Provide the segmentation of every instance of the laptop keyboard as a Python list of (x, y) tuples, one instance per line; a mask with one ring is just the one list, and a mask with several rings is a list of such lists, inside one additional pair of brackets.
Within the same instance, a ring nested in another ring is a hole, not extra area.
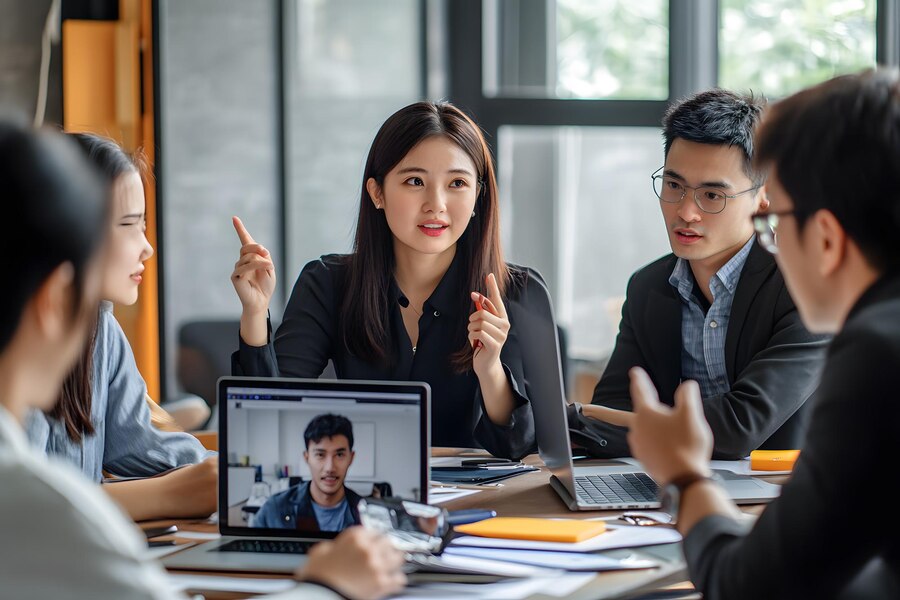
[(246, 540), (234, 540), (222, 545), (216, 549), (220, 552), (242, 552), (263, 553), (286, 554), (306, 554), (312, 544), (308, 542), (292, 541), (260, 540), (248, 539)]
[(623, 473), (621, 474), (612, 474), (579, 476), (575, 477), (576, 494), (580, 503), (593, 504), (620, 504), (658, 502), (658, 485), (646, 473)]

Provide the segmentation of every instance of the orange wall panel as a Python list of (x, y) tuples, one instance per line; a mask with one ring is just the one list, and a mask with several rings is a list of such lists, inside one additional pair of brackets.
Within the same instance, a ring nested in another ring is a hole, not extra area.
[[(91, 132), (112, 138), (130, 152), (142, 147), (150, 168), (145, 181), (148, 241), (157, 248), (157, 218), (155, 196), (155, 183), (152, 178), (154, 149), (151, 25), (151, 0), (121, 0), (120, 13), (121, 20), (116, 22), (67, 20), (63, 22), (63, 87), (64, 129), (70, 132)], [(146, 264), (139, 302), (133, 306), (116, 307), (115, 313), (133, 349), (138, 367), (147, 383), (150, 396), (158, 401), (160, 397), (158, 286), (158, 265), (155, 256)], [(144, 48), (143, 72), (141, 69), (140, 49)], [(141, 114), (142, 93), (145, 112)]]

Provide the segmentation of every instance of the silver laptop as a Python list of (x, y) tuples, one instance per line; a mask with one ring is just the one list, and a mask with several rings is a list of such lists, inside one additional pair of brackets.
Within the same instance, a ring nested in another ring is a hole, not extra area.
[[(536, 288), (529, 302), (511, 304), (511, 320), (518, 323), (517, 334), (520, 339), (534, 417), (537, 441), (541, 457), (552, 473), (551, 485), (571, 510), (648, 509), (659, 507), (657, 483), (638, 467), (623, 461), (610, 461), (602, 466), (574, 466), (568, 427), (560, 364), (560, 356), (556, 324), (546, 288)], [(739, 504), (754, 504), (770, 501), (779, 495), (781, 487), (751, 477), (717, 469), (714, 473), (731, 498)], [(530, 306), (526, 313), (520, 308), (524, 305)]]
[[(359, 498), (395, 496), (427, 503), (430, 432), (430, 387), (425, 383), (416, 383), (225, 377), (218, 381), (219, 447), (218, 521), (222, 537), (165, 557), (163, 563), (167, 568), (182, 569), (291, 573), (304, 562), (307, 549), (318, 540), (333, 538), (344, 528), (360, 522), (355, 504)], [(342, 494), (346, 502), (334, 503)]]

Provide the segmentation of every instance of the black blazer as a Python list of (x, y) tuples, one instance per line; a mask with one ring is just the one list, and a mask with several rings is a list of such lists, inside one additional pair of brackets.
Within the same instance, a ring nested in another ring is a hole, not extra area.
[[(340, 340), (341, 308), (348, 277), (347, 255), (327, 255), (306, 265), (297, 280), (273, 342), (264, 347), (252, 347), (239, 340), (239, 350), (232, 355), (232, 374), (250, 376), (319, 377), (329, 360), (333, 361), (337, 378), (398, 381), (425, 381), (431, 385), (431, 442), (433, 446), (482, 447), (497, 456), (519, 459), (535, 449), (534, 421), (526, 385), (526, 376), (517, 331), (519, 324), (510, 316), (511, 329), (500, 357), (512, 389), (516, 406), (509, 426), (496, 425), (485, 415), (479, 382), (473, 371), (458, 373), (451, 367), (451, 355), (466, 343), (468, 319), (472, 310), (468, 292), (460, 292), (462, 276), (459, 260), (455, 260), (423, 307), (417, 348), (414, 354), (399, 310), (404, 297), (392, 278), (389, 292), (389, 364), (373, 364), (352, 354)], [(531, 269), (510, 265), (512, 278), (504, 299), (511, 315), (529, 311), (527, 294), (545, 292), (540, 275)]]
[[(714, 459), (740, 459), (758, 448), (781, 449), (799, 449), (804, 428), (801, 407), (814, 390), (823, 359), (827, 338), (810, 334), (802, 324), (798, 313), (772, 256), (754, 242), (742, 271), (733, 301), (725, 345), (726, 367), (730, 389), (728, 393), (703, 399), (704, 412), (714, 434)], [(662, 402), (673, 405), (675, 391), (682, 378), (682, 299), (668, 281), (678, 259), (673, 255), (668, 255), (637, 271), (629, 281), (619, 332), (611, 358), (595, 390), (591, 403), (631, 411), (628, 370), (635, 366), (642, 366), (653, 380)], [(587, 433), (595, 442), (591, 453), (604, 457), (630, 456), (625, 429), (580, 416), (570, 407), (570, 424), (575, 431), (572, 439), (579, 441), (578, 430)]]
[[(767, 507), (748, 534), (745, 526), (722, 516), (709, 516), (690, 529), (683, 545), (692, 581), (707, 599), (900, 598), (900, 520), (892, 516), (898, 496), (896, 461), (900, 450), (900, 273), (876, 282), (857, 302), (841, 331), (830, 345), (818, 390), (809, 403), (811, 410), (808, 434), (790, 480), (784, 485), (781, 495)], [(886, 518), (879, 518), (882, 510), (888, 511)]]

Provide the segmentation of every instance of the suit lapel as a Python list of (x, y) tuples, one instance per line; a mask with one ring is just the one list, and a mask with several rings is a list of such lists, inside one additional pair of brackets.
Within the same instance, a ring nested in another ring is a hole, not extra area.
[(682, 303), (675, 289), (668, 283), (668, 276), (663, 282), (663, 286), (650, 290), (644, 317), (650, 343), (649, 352), (652, 358), (647, 362), (652, 369), (651, 375), (655, 381), (662, 401), (668, 404), (672, 404), (675, 390), (681, 378), (682, 337), (681, 333), (682, 319)]
[(737, 350), (742, 331), (748, 324), (748, 316), (752, 305), (762, 285), (775, 267), (774, 258), (756, 242), (754, 242), (740, 277), (732, 303), (725, 346), (725, 358), (729, 381), (733, 382), (737, 374)]

